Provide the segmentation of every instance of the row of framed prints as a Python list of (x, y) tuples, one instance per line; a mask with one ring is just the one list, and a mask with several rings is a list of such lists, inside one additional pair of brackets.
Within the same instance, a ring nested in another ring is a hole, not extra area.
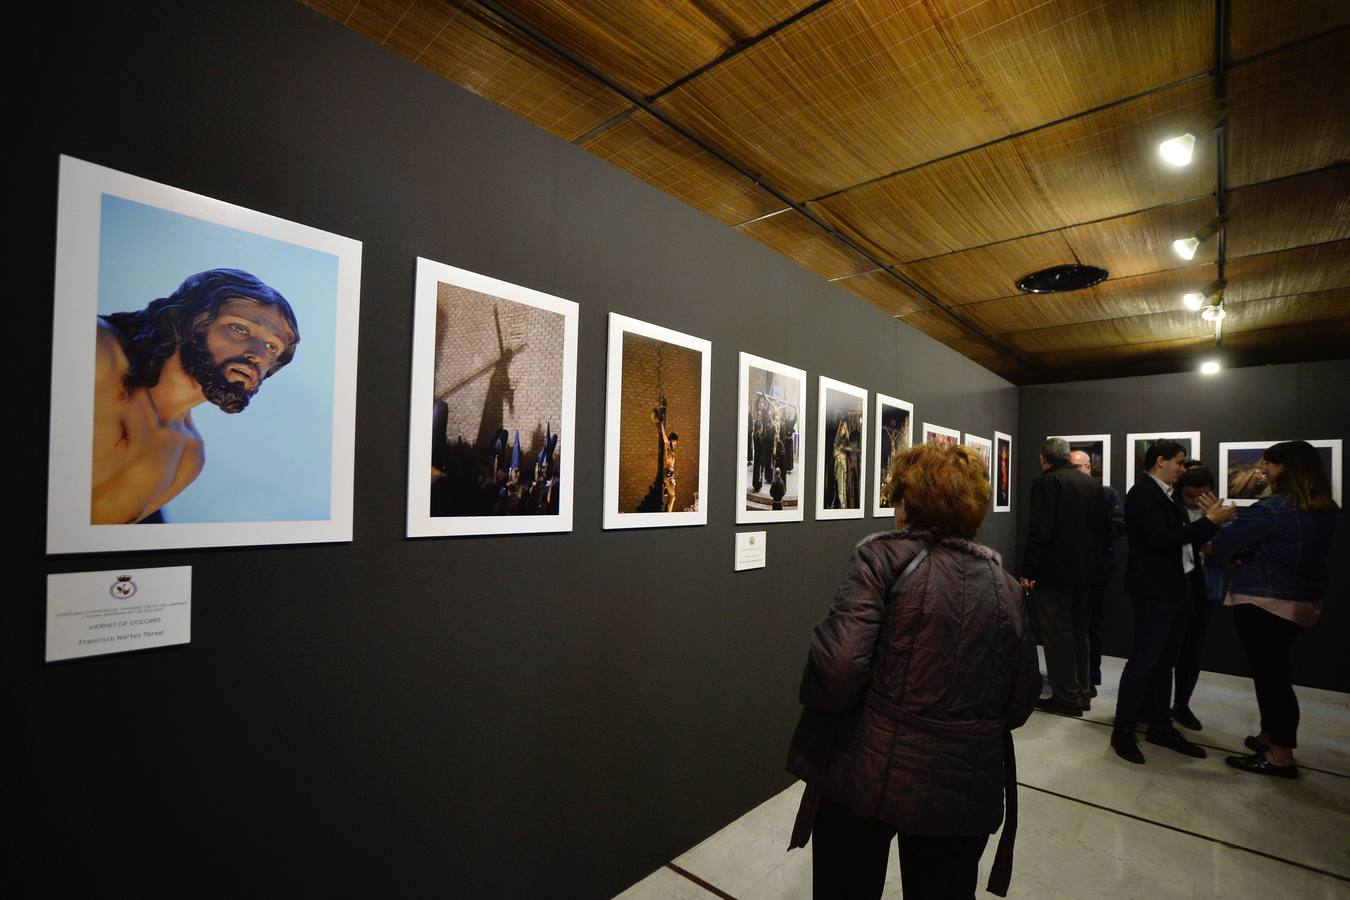
[[(47, 552), (68, 553), (350, 541), (352, 534), (357, 346), (362, 246), (355, 240), (62, 155), (60, 162), (54, 313)], [(566, 531), (572, 528), (579, 306), (573, 302), (419, 258), (416, 273), (406, 534), (416, 536)], [(706, 524), (709, 492), (709, 341), (611, 313), (609, 325), (603, 525), (610, 528)], [(802, 521), (809, 424), (804, 371), (742, 353), (737, 471), (737, 522)], [(891, 515), (881, 479), (892, 454), (912, 442), (913, 405), (878, 393), (870, 432), (867, 390), (822, 377), (819, 382), (815, 507), (820, 519)], [(999, 433), (991, 440), (966, 434), (964, 441), (986, 458), (1002, 452), (996, 509), (1009, 509), (1011, 438)], [(961, 442), (960, 432), (925, 423), (923, 439)]]
[[(1266, 489), (1258, 464), (1265, 450), (1278, 440), (1222, 442), (1218, 445), (1217, 467), (1202, 454), (1200, 431), (1127, 433), (1125, 437), (1126, 461), (1126, 492), (1141, 475), (1144, 455), (1149, 445), (1162, 440), (1172, 440), (1185, 448), (1187, 459), (1197, 459), (1207, 463), (1214, 469), (1221, 499), (1228, 500), (1239, 506), (1246, 506), (1256, 502)], [(1091, 463), (1093, 477), (1105, 485), (1110, 485), (1111, 457), (1111, 434), (1090, 434), (1086, 435), (1052, 435), (1047, 437), (1061, 437), (1069, 443), (1071, 451), (1081, 451), (1087, 454)], [(1342, 500), (1342, 439), (1318, 439), (1308, 441), (1318, 450), (1331, 481), (1334, 498), (1339, 505)]]
[[(414, 537), (569, 531), (572, 526), (578, 305), (574, 302), (419, 257), (415, 295), (407, 534)], [(804, 521), (807, 450), (815, 442), (815, 518), (825, 520), (894, 515), (884, 482), (893, 454), (912, 445), (914, 404), (878, 393), (870, 407), (868, 390), (820, 375), (814, 422), (807, 406), (807, 373), (801, 369), (741, 351), (739, 355), (736, 457), (718, 464), (720, 484), (735, 470), (735, 517), (738, 524)], [(608, 322), (602, 524), (607, 529), (705, 525), (709, 519), (711, 342), (611, 311)], [(1003, 454), (1002, 510), (1009, 510), (1011, 437), (998, 432), (993, 440), (965, 434), (992, 473), (995, 441)], [(961, 432), (924, 422), (923, 440), (963, 444)]]

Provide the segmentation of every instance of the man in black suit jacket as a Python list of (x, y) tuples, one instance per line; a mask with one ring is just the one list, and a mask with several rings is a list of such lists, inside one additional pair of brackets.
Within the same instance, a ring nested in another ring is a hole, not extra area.
[(1099, 576), (1108, 523), (1105, 497), (1098, 482), (1069, 465), (1069, 444), (1061, 438), (1049, 438), (1041, 447), (1042, 476), (1032, 482), (1028, 534), (1022, 569), (1022, 586), (1035, 591), (1032, 595), (1040, 625), (1040, 638), (1045, 648), (1047, 675), (1053, 694), (1048, 700), (1036, 702), (1039, 708), (1077, 717), (1090, 707), (1090, 688), (1088, 632), (1091, 597), (1090, 586)]
[(1146, 762), (1133, 734), (1141, 707), (1146, 708), (1149, 718), (1146, 741), (1201, 759), (1206, 751), (1181, 735), (1172, 725), (1169, 710), (1171, 672), (1179, 652), (1191, 606), (1190, 571), (1197, 565), (1192, 545), (1202, 544), (1237, 512), (1236, 507), (1226, 506), (1210, 493), (1199, 499), (1207, 513), (1192, 523), (1171, 498), (1173, 486), (1183, 470), (1184, 448), (1176, 442), (1164, 440), (1151, 445), (1144, 454), (1144, 473), (1126, 495), (1125, 515), (1130, 549), (1124, 585), (1134, 610), (1134, 634), (1130, 657), (1121, 676), (1111, 746), (1122, 759), (1139, 764)]

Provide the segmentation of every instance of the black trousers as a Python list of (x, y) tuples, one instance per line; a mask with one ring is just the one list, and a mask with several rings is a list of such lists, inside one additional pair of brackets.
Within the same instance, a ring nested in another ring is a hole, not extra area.
[(1134, 617), (1134, 632), (1130, 655), (1121, 676), (1114, 722), (1114, 730), (1133, 732), (1141, 714), (1148, 719), (1150, 733), (1158, 734), (1171, 728), (1169, 699), (1171, 691), (1172, 671), (1179, 654), (1192, 604), (1188, 594), (1172, 599), (1131, 595)]
[(1040, 636), (1045, 649), (1047, 677), (1052, 689), (1053, 700), (1059, 704), (1081, 709), (1088, 703), (1090, 690), (1089, 655), (1090, 587), (1086, 585), (1058, 588), (1036, 588), (1032, 594), (1041, 624)]
[(1090, 599), (1089, 623), (1088, 627), (1090, 686), (1102, 684), (1101, 667), (1102, 650), (1101, 645), (1101, 635), (1104, 622), (1104, 604), (1107, 582), (1089, 585)]
[(875, 900), (882, 896), (891, 840), (896, 837), (903, 893), (906, 900), (973, 900), (977, 884), (979, 862), (988, 840), (988, 835), (935, 836), (901, 834), (893, 827), (874, 819), (858, 816), (829, 798), (822, 797), (812, 832), (813, 900)]
[(1233, 607), (1235, 625), (1252, 670), (1262, 729), (1276, 746), (1295, 748), (1300, 712), (1291, 677), (1291, 648), (1294, 640), (1304, 629), (1300, 626), (1251, 604), (1239, 604)]
[(1179, 654), (1175, 666), (1173, 703), (1177, 706), (1188, 707), (1201, 670), (1201, 655), (1209, 622), (1214, 608), (1219, 601), (1208, 598), (1203, 577), (1192, 579), (1192, 594), (1193, 608), (1187, 623)]

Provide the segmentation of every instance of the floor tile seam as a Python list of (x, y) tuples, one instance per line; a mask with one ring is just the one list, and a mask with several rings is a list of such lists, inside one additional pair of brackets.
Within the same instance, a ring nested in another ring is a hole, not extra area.
[(1168, 830), (1232, 849), (1248, 853), (1274, 861), (1303, 869), (1344, 882), (1350, 883), (1350, 875), (1339, 873), (1219, 838), (1200, 833), (1111, 807), (1019, 781), (1018, 785), (1044, 794)]
[(677, 865), (673, 862), (668, 862), (665, 867), (710, 893), (724, 900), (738, 900), (734, 896), (724, 891), (691, 872)]
[[(1350, 779), (1350, 773), (1346, 773), (1309, 766), (1301, 763), (1297, 767), (1302, 771), (1313, 772), (1340, 778)], [(1076, 717), (1052, 712), (1051, 714), (1086, 724), (1090, 724), (1113, 729), (1113, 723), (1082, 717)], [(1237, 750), (1197, 741), (1191, 742), (1206, 748), (1231, 755), (1249, 755), (1247, 749)]]

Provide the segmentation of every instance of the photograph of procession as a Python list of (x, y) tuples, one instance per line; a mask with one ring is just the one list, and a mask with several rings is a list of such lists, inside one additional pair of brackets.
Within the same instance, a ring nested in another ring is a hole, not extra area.
[(818, 383), (819, 425), (818, 430), (817, 479), (817, 519), (839, 519), (862, 518), (864, 514), (862, 500), (865, 495), (865, 444), (863, 436), (867, 428), (867, 390), (822, 376)]
[(416, 281), (407, 535), (413, 537), (570, 531), (572, 526), (571, 489), (574, 426), (577, 326), (576, 303), (419, 257)]
[(804, 407), (805, 371), (743, 352), (739, 357), (738, 402), (738, 461), (736, 522), (740, 524), (773, 521), (802, 521), (803, 449), (807, 425)]
[(991, 490), (994, 486), (993, 469), (993, 442), (989, 439), (966, 433), (963, 439), (963, 445), (975, 451), (985, 468), (990, 480)]
[(608, 356), (603, 527), (608, 529), (706, 524), (708, 508), (707, 485), (709, 391), (711, 342), (610, 312)]

